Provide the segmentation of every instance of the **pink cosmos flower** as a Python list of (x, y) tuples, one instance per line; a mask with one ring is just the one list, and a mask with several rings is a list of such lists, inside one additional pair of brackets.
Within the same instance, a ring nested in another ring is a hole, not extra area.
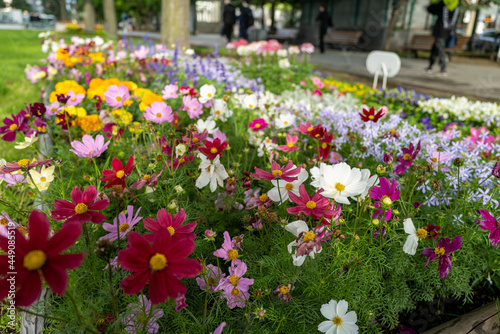
[(84, 94), (75, 94), (71, 89), (67, 94), (68, 99), (65, 106), (67, 107), (72, 106), (76, 106), (82, 102), (85, 96)]
[(135, 50), (131, 56), (132, 58), (136, 58), (138, 60), (143, 60), (147, 58), (149, 51), (144, 45), (141, 45), (139, 49)]
[(402, 149), (403, 155), (397, 158), (400, 163), (393, 171), (397, 174), (403, 174), (412, 164), (414, 159), (415, 159), (419, 152), (421, 148), (420, 144), (420, 140), (417, 145), (416, 150), (414, 147), (412, 143), (410, 143), (409, 148), (404, 148)]
[(205, 291), (207, 288), (211, 291), (214, 291), (215, 289), (226, 276), (218, 267), (211, 264), (208, 264), (205, 269), (206, 270), (205, 274), (200, 276), (196, 278), (196, 281), (199, 286), (201, 290)]
[(301, 167), (296, 167), (290, 159), (287, 164), (287, 165), (282, 167), (277, 163), (273, 159), (271, 166), (271, 172), (265, 171), (256, 167), (255, 168), (255, 173), (250, 175), (253, 177), (258, 179), (262, 179), (270, 181), (276, 179), (281, 179), (287, 182), (292, 182), (296, 180), (298, 175), (301, 171)]
[(331, 151), (330, 156), (329, 162), (332, 164), (336, 164), (343, 161), (343, 158), (339, 153)]
[(178, 86), (173, 84), (168, 84), (170, 85), (166, 85), (162, 91), (162, 95), (163, 99), (167, 100), (168, 99), (174, 99), (178, 97), (177, 93), (178, 89)]
[(249, 125), (248, 125), (253, 131), (257, 131), (265, 129), (268, 125), (263, 118), (258, 118), (249, 123)]
[(23, 174), (2, 174), (4, 175), (0, 175), (0, 180), (2, 180), (6, 182), (8, 187), (18, 186), (25, 183), (29, 183)]
[(491, 148), (492, 144), (494, 144), (500, 140), (500, 136), (495, 137), (491, 135), (487, 135), (489, 134), (489, 130), (484, 126), (478, 128), (477, 129), (473, 127), (470, 131), (472, 136), (468, 136), (467, 139), (471, 141), (474, 145), (482, 144), (486, 144), (488, 148)]
[(189, 95), (187, 95), (183, 97), (183, 107), (180, 109), (186, 111), (191, 119), (195, 119), (200, 117), (199, 116), (203, 113), (202, 106), (198, 100), (198, 99), (194, 98)]
[(425, 266), (426, 268), (431, 260), (439, 260), (438, 270), (441, 278), (447, 277), (452, 266), (452, 257), (451, 253), (461, 248), (462, 244), (462, 236), (458, 235), (450, 242), (449, 238), (445, 237), (441, 239), (439, 245), (436, 244), (436, 248), (426, 248), (422, 251), (421, 256), (429, 257)]
[(218, 129), (219, 130), (214, 131), (214, 133), (212, 135), (213, 138), (207, 137), (206, 139), (211, 142), (216, 139), (218, 139), (222, 142), (225, 142), (227, 138), (227, 136)]
[(320, 87), (320, 89), (324, 87), (324, 83), (322, 82), (320, 78), (316, 77), (311, 77), (311, 79), (314, 85), (316, 85), (319, 89)]
[(298, 140), (298, 136), (292, 136), (288, 134), (286, 136), (287, 145), (279, 145), (278, 148), (285, 152), (293, 152), (299, 149), (299, 147), (294, 145)]
[(152, 105), (147, 107), (144, 113), (144, 117), (148, 120), (152, 122), (160, 124), (164, 122), (171, 122), (173, 119), (172, 108), (163, 102), (158, 102), (156, 101), (152, 103)]
[(389, 221), (392, 215), (391, 207), (393, 202), (400, 198), (400, 193), (399, 189), (396, 189), (397, 185), (395, 179), (392, 180), (392, 184), (386, 177), (380, 177), (380, 186), (374, 186), (369, 194), (371, 198), (372, 198), (378, 201), (374, 205), (377, 210), (373, 215), (372, 219), (379, 216), (385, 216), (386, 221)]
[(221, 247), (220, 249), (216, 250), (213, 254), (214, 256), (219, 257), (225, 260), (229, 260), (233, 261), (237, 259), (238, 257), (238, 251), (235, 246), (231, 239), (229, 234), (227, 230), (223, 234), (224, 238), (224, 242)]
[(426, 159), (426, 161), (430, 163), (433, 167), (435, 171), (437, 171), (439, 165), (439, 170), (445, 172), (447, 172), (451, 170), (443, 164), (443, 162), (446, 162), (451, 160), (453, 156), (449, 153), (439, 152), (437, 148), (432, 149), (430, 146), (426, 146), (427, 151), (431, 157)]
[(125, 238), (132, 229), (134, 225), (138, 223), (144, 217), (139, 217), (138, 215), (141, 209), (141, 206), (136, 213), (134, 217), (134, 208), (130, 204), (127, 208), (127, 216), (121, 212), (116, 219), (115, 217), (112, 224), (106, 223), (103, 224), (103, 229), (110, 233), (98, 239), (100, 240), (107, 239), (111, 241), (118, 239), (118, 229), (119, 231), (120, 240), (121, 239)]
[(214, 331), (215, 332), (209, 334), (221, 334), (222, 332), (222, 331), (226, 325), (226, 322), (222, 322)]
[(290, 214), (297, 215), (301, 212), (316, 219), (319, 219), (325, 215), (332, 215), (336, 213), (329, 208), (330, 200), (324, 197), (320, 194), (321, 190), (310, 197), (305, 188), (305, 184), (301, 184), (299, 188), (300, 197), (291, 192), (288, 193), (290, 200), (295, 203), (300, 205), (299, 206), (288, 208), (287, 211)]
[(300, 124), (299, 128), (298, 129), (301, 133), (309, 135), (310, 133), (314, 128), (308, 120), (306, 123), (307, 124)]
[(10, 218), (10, 217), (5, 211), (1, 211), (0, 214), (0, 236), (2, 236), (6, 238), (8, 238), (9, 233), (9, 229), (13, 229), (12, 228), (16, 229), (22, 226)]
[(229, 277), (223, 279), (214, 291), (224, 290), (227, 301), (227, 304), (230, 309), (236, 307), (245, 308), (245, 302), (250, 296), (248, 292), (250, 286), (254, 283), (254, 279), (244, 278), (243, 277), (247, 270), (247, 267), (245, 263), (240, 260), (236, 259), (231, 264), (229, 271)]
[(153, 187), (157, 185), (158, 179), (162, 174), (163, 170), (159, 172), (161, 173), (149, 175), (149, 174), (144, 175), (137, 181), (130, 186), (131, 189), (138, 189), (138, 190), (142, 188), (146, 185), (149, 187)]
[(176, 305), (175, 310), (179, 312), (180, 311), (184, 308), (188, 307), (189, 305), (186, 304), (186, 300), (185, 295), (178, 296), (175, 300)]
[(489, 239), (493, 247), (497, 247), (497, 246), (500, 241), (500, 219), (497, 220), (495, 217), (493, 217), (487, 210), (481, 209), (477, 211), (484, 218), (484, 220), (479, 219), (475, 221), (480, 227), (486, 230), (490, 230)]
[(61, 111), (62, 107), (60, 106), (60, 102), (56, 101), (50, 104), (51, 105), (46, 106), (46, 116), (54, 116), (58, 114)]
[(166, 209), (163, 208), (158, 211), (156, 216), (157, 220), (150, 218), (144, 218), (144, 227), (149, 231), (154, 233), (144, 234), (145, 239), (149, 242), (153, 242), (155, 235), (158, 231), (164, 230), (168, 230), (174, 241), (180, 238), (193, 239), (197, 236), (193, 232), (197, 225), (197, 223), (195, 222), (183, 225), (182, 225), (186, 219), (187, 216), (183, 208), (173, 217)]
[(110, 106), (116, 109), (122, 107), (124, 102), (125, 101), (130, 99), (130, 96), (128, 88), (124, 85), (111, 85), (104, 94), (105, 100)]
[(107, 150), (110, 141), (104, 143), (104, 137), (101, 135), (97, 135), (95, 139), (88, 135), (84, 135), (82, 138), (82, 142), (76, 140), (70, 143), (73, 148), (69, 150), (74, 153), (80, 157), (90, 157), (88, 158), (98, 157)]

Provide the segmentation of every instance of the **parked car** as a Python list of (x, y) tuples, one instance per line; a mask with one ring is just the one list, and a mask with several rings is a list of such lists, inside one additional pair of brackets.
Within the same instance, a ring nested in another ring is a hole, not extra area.
[(485, 53), (497, 51), (500, 43), (500, 33), (494, 29), (486, 29), (480, 34), (474, 36), (473, 44), (474, 50), (478, 50)]

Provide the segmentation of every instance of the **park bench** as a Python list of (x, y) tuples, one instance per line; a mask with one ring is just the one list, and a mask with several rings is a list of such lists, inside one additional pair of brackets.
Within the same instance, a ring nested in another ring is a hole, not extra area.
[(284, 29), (279, 29), (274, 33), (273, 34), (269, 33), (267, 36), (267, 40), (274, 39), (275, 39), (281, 42), (282, 41), (292, 41), (296, 40), (299, 33), (299, 29), (297, 28), (282, 28)]
[[(434, 43), (434, 37), (431, 35), (414, 35), (411, 40), (410, 45), (405, 48), (411, 52), (411, 53), (415, 54), (415, 57), (418, 58), (418, 51), (431, 51), (432, 47)], [(456, 44), (454, 48), (447, 48), (446, 51), (449, 55), (453, 53), (457, 53), (462, 51), (467, 43), (469, 38), (465, 36), (458, 35), (457, 38)]]
[(332, 30), (325, 35), (324, 39), (324, 43), (329, 44), (336, 45), (340, 45), (343, 47), (351, 45), (357, 45), (359, 42), (363, 33), (360, 31), (350, 31), (336, 30)]

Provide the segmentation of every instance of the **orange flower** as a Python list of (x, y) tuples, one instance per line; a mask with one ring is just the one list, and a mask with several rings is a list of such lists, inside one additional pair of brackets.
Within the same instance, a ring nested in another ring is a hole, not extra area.
[(145, 111), (147, 107), (151, 106), (153, 102), (164, 102), (164, 99), (160, 95), (152, 93), (147, 93), (143, 95), (142, 100), (139, 106), (139, 107), (141, 111)]
[(51, 92), (49, 100), (53, 102), (57, 101), (57, 97), (56, 95), (62, 94), (67, 95), (69, 91), (73, 91), (76, 95), (81, 94), (86, 94), (86, 90), (83, 87), (73, 80), (65, 80), (67, 81), (62, 81), (57, 83), (55, 86), (55, 91)]
[(98, 131), (102, 129), (103, 128), (103, 124), (101, 119), (100, 119), (99, 115), (94, 114), (92, 115), (88, 115), (84, 117), (80, 118), (79, 118), (75, 121), (75, 125), (79, 126), (83, 131), (87, 132)]

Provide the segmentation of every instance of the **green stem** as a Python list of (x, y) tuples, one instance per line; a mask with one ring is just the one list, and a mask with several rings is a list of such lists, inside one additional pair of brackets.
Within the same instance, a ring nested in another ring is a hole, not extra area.
[(83, 322), (79, 311), (74, 298), (69, 290), (66, 293), (67, 297), (69, 298), (72, 304), (75, 311), (76, 316), (79, 324), (85, 328), (88, 332), (95, 334), (100, 334), (94, 327), (87, 324)]

